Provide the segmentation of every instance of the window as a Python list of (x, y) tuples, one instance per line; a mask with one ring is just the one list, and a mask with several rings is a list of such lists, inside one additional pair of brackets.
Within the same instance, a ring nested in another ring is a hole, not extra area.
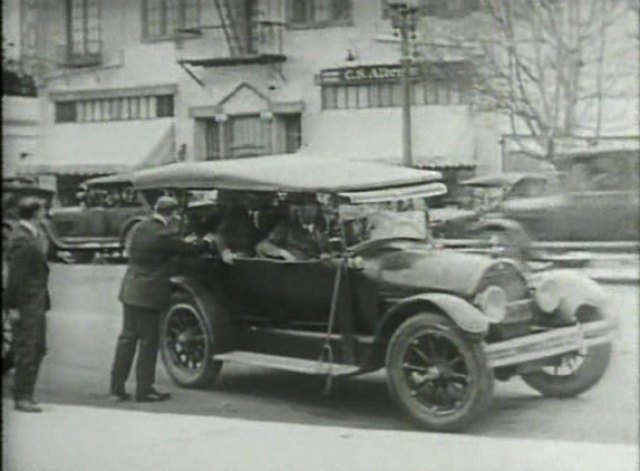
[(99, 0), (67, 0), (67, 15), (68, 20), (67, 31), (67, 42), (68, 60), (73, 65), (94, 65), (101, 50), (100, 29), (100, 21)]
[(145, 38), (160, 38), (171, 37), (177, 33), (179, 29), (194, 28), (199, 27), (200, 7), (200, 0), (143, 0), (143, 34)]
[[(362, 85), (332, 84), (322, 86), (322, 109), (326, 110), (337, 109), (350, 109), (396, 107), (402, 105), (402, 93), (401, 84), (396, 81), (388, 81)], [(412, 82), (411, 98), (413, 106), (430, 105), (461, 105), (469, 102), (469, 83), (452, 79), (448, 81), (435, 79)]]
[[(302, 139), (301, 117), (300, 113), (281, 113), (267, 119), (258, 114), (235, 116), (229, 116), (222, 120), (207, 118), (202, 121), (204, 132), (204, 160), (215, 160), (250, 157), (275, 153), (294, 153), (301, 147)], [(276, 133), (277, 137), (272, 141), (272, 132)]]
[[(457, 17), (463, 16), (479, 9), (479, 0), (420, 0), (419, 5), (420, 11), (423, 15), (446, 18)], [(388, 0), (383, 0), (383, 5), (382, 9), (383, 13), (383, 18), (388, 19), (391, 15), (388, 5)]]
[(205, 160), (217, 160), (221, 159), (220, 125), (217, 121), (210, 119), (205, 122)]
[(156, 117), (170, 117), (174, 115), (174, 99), (173, 95), (165, 95), (161, 96), (156, 96)]
[(55, 116), (56, 122), (94, 122), (160, 118), (174, 116), (174, 95), (147, 95), (143, 96), (115, 97), (111, 98), (95, 98), (70, 101), (61, 101), (56, 103), (56, 112)]
[(288, 17), (288, 21), (290, 25), (300, 27), (316, 27), (329, 26), (339, 24), (350, 24), (352, 19), (352, 4), (351, 0), (289, 0)]
[(72, 122), (76, 121), (76, 102), (59, 102), (55, 104), (55, 114), (56, 122), (63, 123), (68, 122)]
[(232, 117), (229, 121), (229, 156), (233, 158), (254, 156), (268, 154), (270, 146), (270, 123), (260, 118), (258, 115)]
[(300, 149), (302, 141), (301, 115), (297, 113), (295, 114), (286, 114), (282, 115), (285, 127), (285, 153), (293, 153)]

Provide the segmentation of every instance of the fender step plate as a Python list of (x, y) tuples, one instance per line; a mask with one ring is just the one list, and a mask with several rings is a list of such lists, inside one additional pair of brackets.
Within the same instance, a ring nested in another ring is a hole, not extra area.
[(284, 370), (301, 373), (323, 375), (331, 374), (333, 376), (351, 375), (359, 371), (359, 367), (354, 365), (332, 364), (325, 362), (294, 358), (289, 357), (242, 351), (234, 351), (215, 355), (215, 360), (219, 360)]

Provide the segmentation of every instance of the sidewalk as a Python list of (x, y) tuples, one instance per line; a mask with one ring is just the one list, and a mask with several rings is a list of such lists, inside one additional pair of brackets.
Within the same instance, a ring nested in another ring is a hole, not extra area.
[(490, 438), (417, 432), (370, 430), (245, 421), (236, 419), (140, 412), (51, 404), (45, 404), (43, 414), (15, 413), (10, 400), (3, 400), (3, 468), (9, 471), (110, 471), (114, 470), (163, 471), (215, 470), (222, 471), (250, 470), (277, 471), (299, 470), (320, 471), (344, 470), (453, 471), (483, 470), (554, 471), (582, 470), (634, 471), (638, 469), (638, 448), (633, 446), (552, 441)]

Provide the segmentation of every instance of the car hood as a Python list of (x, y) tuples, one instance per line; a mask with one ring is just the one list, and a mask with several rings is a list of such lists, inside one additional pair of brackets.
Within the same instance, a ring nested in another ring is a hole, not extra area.
[(52, 208), (49, 212), (51, 216), (77, 214), (82, 212), (82, 211), (86, 209), (79, 206), (75, 206), (71, 207), (62, 207)]
[(549, 196), (526, 198), (515, 198), (511, 200), (506, 200), (500, 203), (495, 210), (509, 212), (528, 211), (546, 209), (558, 207), (562, 205), (566, 198), (564, 195), (549, 195)]
[(389, 295), (396, 294), (402, 296), (429, 291), (451, 292), (461, 296), (469, 296), (475, 293), (477, 287), (484, 273), (493, 265), (502, 262), (484, 255), (464, 253), (433, 248), (424, 243), (404, 243), (385, 244), (359, 254), (363, 258), (364, 271), (367, 277), (386, 287), (384, 291)]

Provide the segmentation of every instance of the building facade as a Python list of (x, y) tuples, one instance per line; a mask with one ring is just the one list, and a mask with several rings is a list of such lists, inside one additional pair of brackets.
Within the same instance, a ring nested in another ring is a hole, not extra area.
[[(72, 187), (89, 176), (185, 160), (227, 159), (299, 151), (339, 158), (370, 159), (402, 163), (401, 93), (398, 61), (401, 52), (383, 0), (23, 0), (22, 42), (29, 45), (22, 56), (40, 76), (39, 109), (41, 136), (39, 149), (20, 163), (21, 172), (57, 175), (60, 188)], [(415, 166), (493, 170), (500, 168), (500, 132), (497, 117), (474, 110), (466, 67), (455, 59), (432, 61), (424, 57), (416, 61), (411, 73), (412, 101), (412, 144)], [(446, 15), (452, 4), (463, 10), (475, 2), (427, 2)]]
[(2, 172), (5, 177), (13, 176), (21, 161), (35, 155), (37, 146), (39, 129), (38, 122), (39, 117), (37, 91), (33, 79), (22, 66), (20, 62), (21, 47), (19, 26), (21, 22), (19, 0), (7, 0), (2, 3), (3, 37), (3, 76), (2, 99)]

